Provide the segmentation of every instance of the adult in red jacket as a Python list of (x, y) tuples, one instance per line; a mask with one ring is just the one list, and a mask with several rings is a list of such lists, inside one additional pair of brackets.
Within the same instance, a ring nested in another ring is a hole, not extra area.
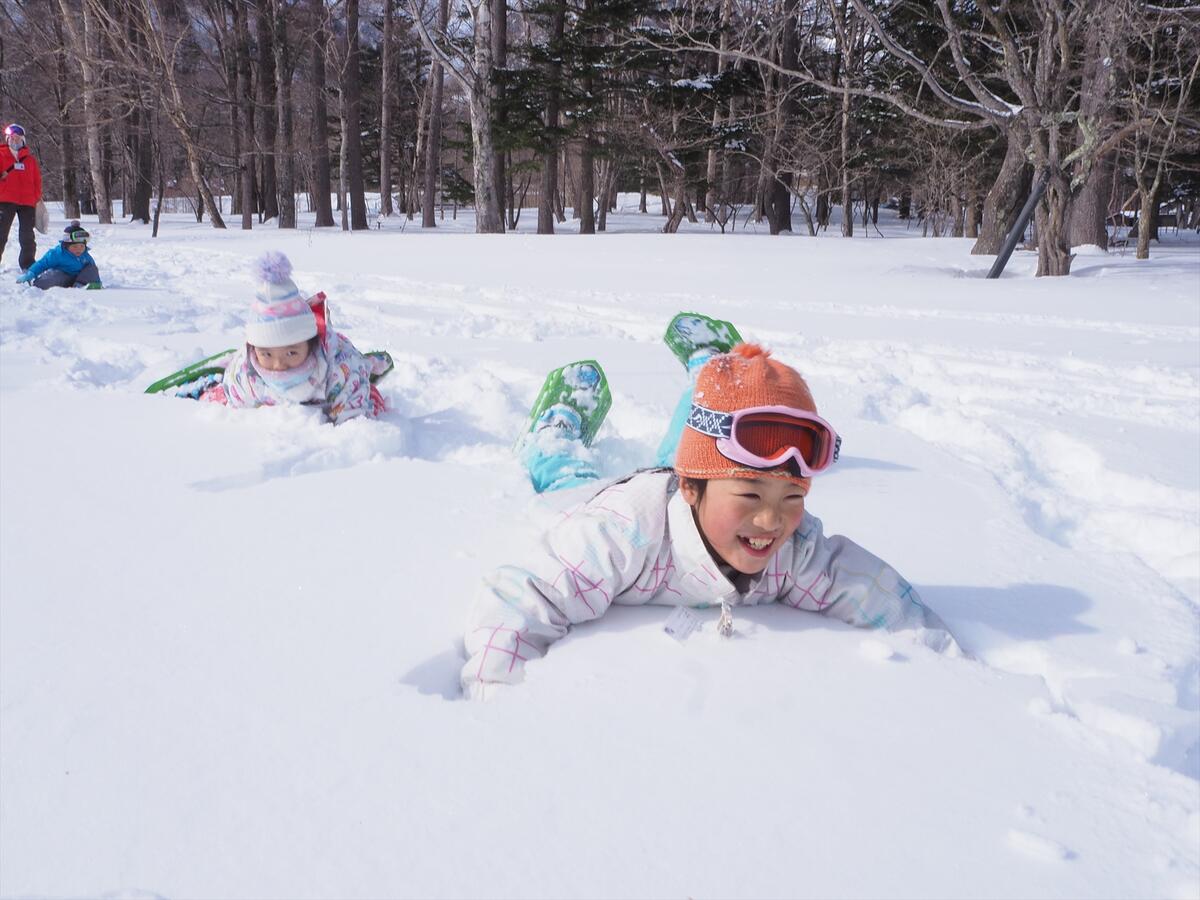
[(25, 129), (14, 123), (4, 128), (6, 148), (0, 149), (0, 256), (2, 258), (14, 217), (18, 219), (19, 242), (20, 246), (19, 265), (23, 272), (36, 261), (36, 241), (34, 230), (36, 207), (42, 196), (42, 179), (37, 160), (25, 145)]

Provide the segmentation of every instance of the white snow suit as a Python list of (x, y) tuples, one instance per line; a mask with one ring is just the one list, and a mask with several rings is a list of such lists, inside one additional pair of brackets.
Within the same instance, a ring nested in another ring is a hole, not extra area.
[(599, 618), (611, 604), (705, 607), (719, 605), (724, 598), (736, 606), (779, 602), (795, 608), (823, 613), (861, 627), (920, 630), (923, 642), (940, 651), (958, 647), (939, 617), (923, 605), (914, 589), (894, 569), (844, 536), (825, 537), (820, 520), (806, 512), (794, 535), (756, 576), (723, 573), (707, 550), (673, 472), (654, 470), (638, 473), (601, 491), (544, 536), (541, 547), (520, 565), (503, 566), (489, 577), (469, 613), (464, 645), (469, 659), (460, 673), (464, 692), (470, 695), (475, 682), (518, 682), (523, 676), (523, 663), (543, 655), (549, 644), (565, 635), (569, 625)]

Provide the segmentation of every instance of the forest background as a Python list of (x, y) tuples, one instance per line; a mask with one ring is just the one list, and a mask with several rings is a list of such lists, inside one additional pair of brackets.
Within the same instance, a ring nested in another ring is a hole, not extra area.
[(684, 218), (705, 220), (722, 231), (765, 219), (771, 233), (828, 228), (831, 208), (840, 205), (843, 235), (875, 225), (880, 204), (891, 203), (929, 234), (976, 237), (973, 253), (996, 253), (1035, 183), (1045, 185), (1033, 226), (1041, 275), (1069, 275), (1072, 247), (1134, 241), (1143, 258), (1161, 225), (1200, 226), (1200, 6), (1187, 2), (1012, 0), (979, 5), (971, 0), (318, 0), (4, 0), (0, 40), (0, 111), (25, 125), (46, 172), (47, 196), (64, 201), (64, 212), (110, 222), (115, 198), (130, 219), (156, 224), (160, 212), (190, 210), (215, 226), (295, 228), (298, 203), (315, 213), (316, 226), (367, 229), (380, 217), (406, 216), (429, 228), (461, 205), (473, 205), (478, 232), (514, 230), (524, 210), (536, 210), (538, 233), (603, 231), (619, 191), (636, 191), (672, 233)]

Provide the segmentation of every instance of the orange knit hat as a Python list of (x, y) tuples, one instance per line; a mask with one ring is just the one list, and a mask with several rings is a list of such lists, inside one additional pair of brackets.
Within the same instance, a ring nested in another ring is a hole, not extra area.
[[(806, 382), (794, 369), (771, 358), (769, 351), (758, 345), (742, 343), (734, 347), (730, 353), (715, 356), (700, 370), (693, 394), (694, 403), (718, 412), (733, 412), (743, 409), (767, 406), (785, 406), (816, 413), (816, 406)], [(789, 465), (773, 469), (755, 469), (730, 460), (717, 451), (715, 438), (685, 426), (678, 446), (675, 464), (677, 475), (698, 479), (745, 478), (775, 477), (784, 479), (808, 489), (812, 479), (803, 477)]]

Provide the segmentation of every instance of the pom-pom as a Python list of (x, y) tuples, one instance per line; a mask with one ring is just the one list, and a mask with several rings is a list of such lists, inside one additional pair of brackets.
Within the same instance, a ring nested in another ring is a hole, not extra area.
[(286, 255), (278, 251), (269, 251), (255, 261), (254, 266), (254, 273), (257, 278), (272, 284), (281, 284), (289, 280), (292, 272), (292, 265)]
[(731, 353), (736, 354), (746, 359), (753, 359), (760, 356), (764, 358), (770, 357), (770, 351), (757, 344), (749, 343), (740, 343), (732, 348)]

